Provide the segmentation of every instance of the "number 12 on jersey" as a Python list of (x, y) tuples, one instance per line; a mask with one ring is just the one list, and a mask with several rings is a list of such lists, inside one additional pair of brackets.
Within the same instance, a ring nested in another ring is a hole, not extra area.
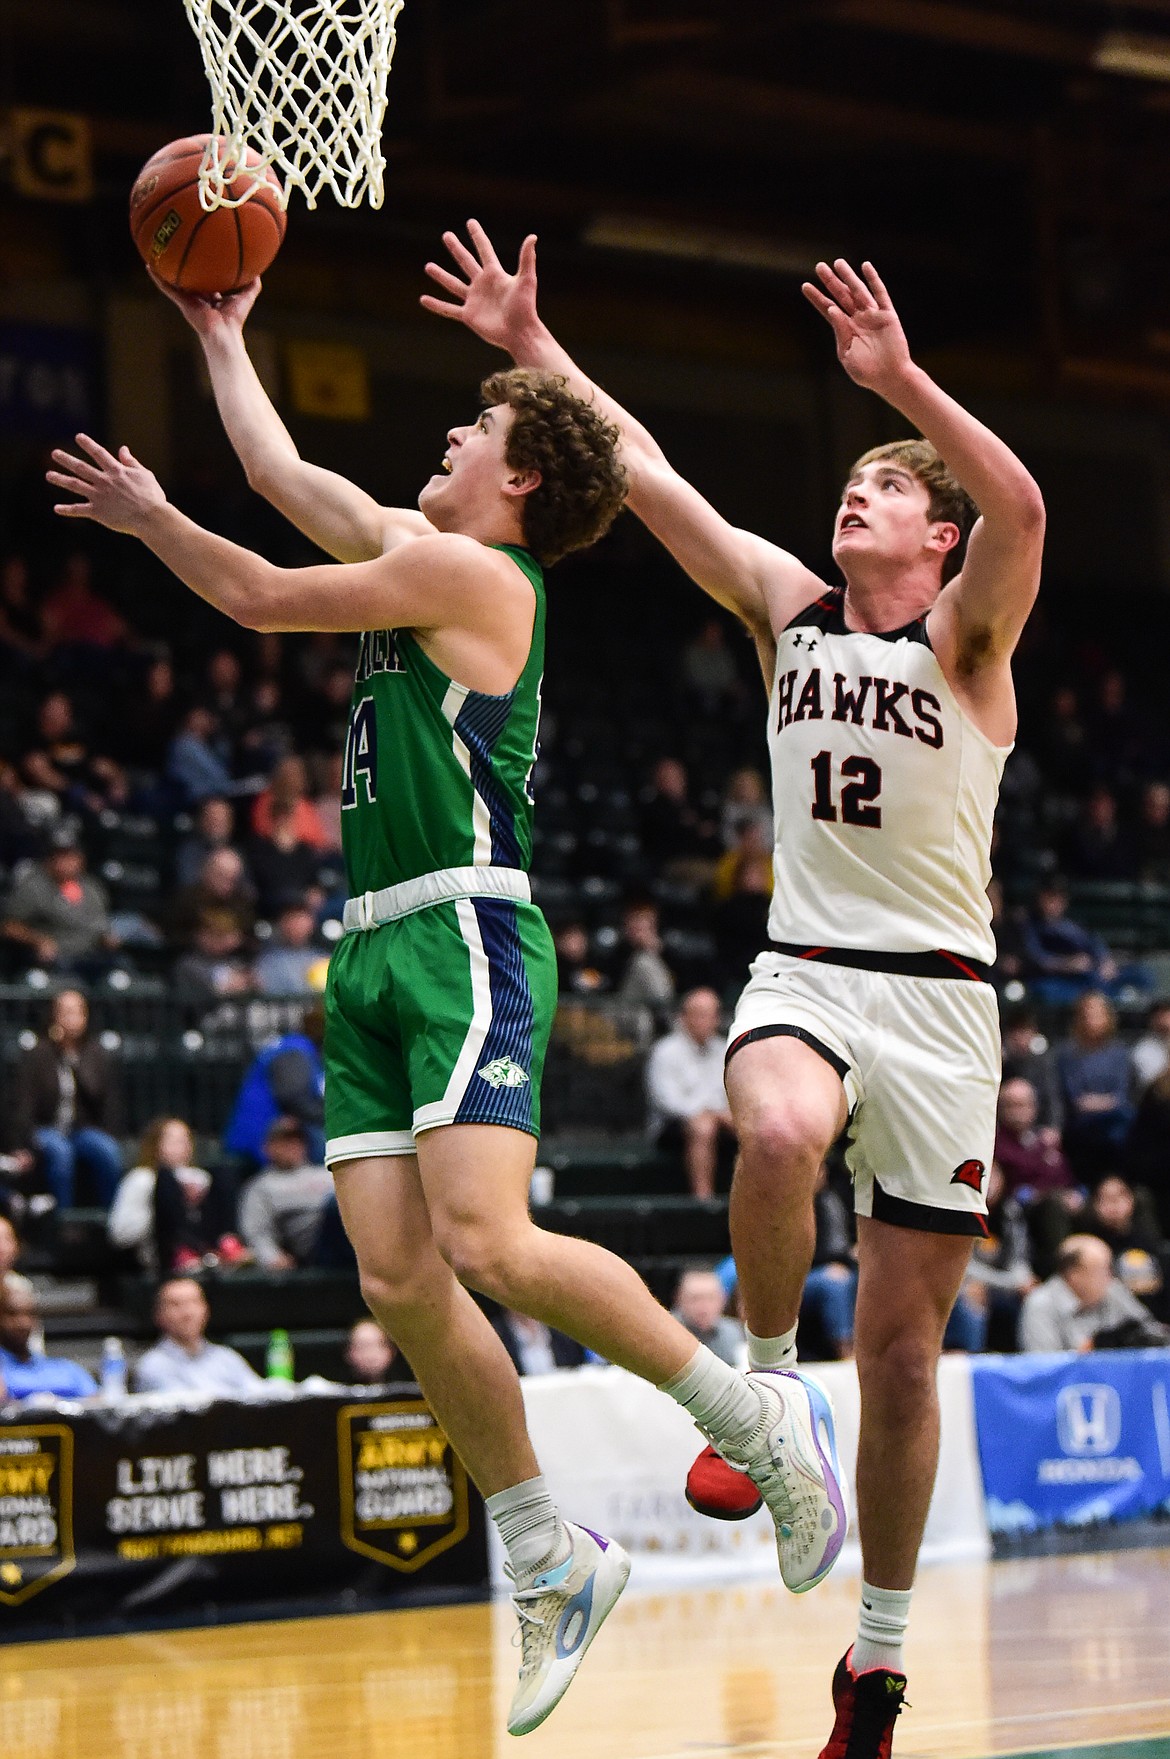
[(882, 781), (881, 767), (871, 758), (855, 755), (846, 758), (840, 765), (841, 776), (846, 779), (840, 790), (840, 813), (833, 800), (833, 757), (829, 751), (822, 751), (810, 761), (814, 779), (813, 819), (829, 822), (840, 822), (853, 826), (880, 828), (882, 823), (882, 808), (874, 804), (880, 796)]

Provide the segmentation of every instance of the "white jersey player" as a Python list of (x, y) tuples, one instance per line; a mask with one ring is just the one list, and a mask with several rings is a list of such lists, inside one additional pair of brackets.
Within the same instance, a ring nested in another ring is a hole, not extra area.
[[(869, 452), (849, 473), (836, 518), (833, 554), (845, 584), (830, 587), (785, 550), (730, 525), (670, 465), (649, 433), (587, 379), (541, 323), (536, 310), (535, 239), (526, 239), (515, 275), (504, 271), (481, 228), (470, 223), (475, 255), (452, 233), (444, 240), (462, 274), (427, 266), (454, 303), (427, 296), (423, 303), (509, 351), (518, 363), (561, 373), (621, 426), (631, 506), (702, 588), (738, 614), (753, 633), (770, 690), (769, 727), (777, 833), (771, 944), (755, 962), (730, 1034), (726, 1087), (741, 1146), (731, 1199), (732, 1238), (747, 1318), (751, 1367), (792, 1388), (797, 1313), (814, 1243), (813, 1192), (824, 1154), (848, 1122), (859, 1221), (856, 1350), (862, 1401), (857, 1490), (864, 1573), (857, 1638), (833, 1677), (835, 1726), (821, 1759), (886, 1759), (903, 1699), (902, 1640), (938, 1455), (936, 1368), (945, 1326), (982, 1221), (999, 1070), (998, 1020), (987, 967), (994, 955), (986, 893), (996, 789), (1017, 728), (1010, 660), (1038, 590), (1045, 515), (1039, 488), (1013, 452), (915, 365), (888, 294), (872, 265), (822, 264), (802, 291), (832, 327), (840, 361), (853, 381), (885, 398), (924, 437)], [(710, 1449), (692, 1467), (687, 1494), (705, 1512), (735, 1518), (756, 1506), (752, 1488)]]

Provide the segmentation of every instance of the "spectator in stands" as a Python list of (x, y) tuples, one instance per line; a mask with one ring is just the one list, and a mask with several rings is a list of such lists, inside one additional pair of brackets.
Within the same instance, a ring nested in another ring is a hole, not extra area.
[(1088, 720), (1089, 754), (1100, 776), (1121, 787), (1128, 788), (1140, 780), (1148, 764), (1150, 753), (1148, 731), (1143, 719), (1130, 705), (1126, 675), (1115, 666), (1102, 675)]
[(367, 1317), (356, 1321), (350, 1329), (345, 1350), (348, 1384), (371, 1386), (385, 1384), (390, 1380), (398, 1354), (398, 1349), (374, 1319)]
[(737, 846), (746, 825), (755, 825), (762, 835), (764, 844), (771, 851), (773, 840), (773, 820), (767, 785), (759, 770), (749, 766), (734, 771), (728, 781), (723, 798), (720, 823), (722, 841), (725, 849), (730, 850)]
[(674, 1000), (676, 985), (674, 976), (665, 960), (657, 906), (651, 900), (633, 900), (626, 904), (622, 913), (621, 937), (615, 951), (616, 993), (621, 1000), (647, 1007), (661, 1016)]
[(707, 1346), (721, 1360), (734, 1368), (743, 1361), (745, 1339), (742, 1325), (725, 1314), (726, 1297), (723, 1285), (716, 1271), (700, 1266), (692, 1266), (683, 1270), (678, 1281), (671, 1310), (674, 1317), (701, 1343)]
[(554, 1372), (559, 1369), (581, 1366), (589, 1356), (584, 1347), (564, 1334), (529, 1316), (509, 1310), (499, 1310), (491, 1322), (519, 1374), (523, 1376)]
[(1031, 986), (1040, 999), (1051, 1005), (1061, 1005), (1074, 1000), (1087, 989), (1112, 983), (1117, 978), (1117, 966), (1103, 940), (1068, 917), (1068, 891), (1063, 881), (1054, 875), (1041, 884), (1032, 913), (1024, 926), (1023, 943)]
[(304, 1127), (293, 1117), (278, 1118), (265, 1134), (265, 1167), (245, 1186), (240, 1205), (240, 1230), (245, 1243), (262, 1268), (287, 1271), (312, 1263), (326, 1205), (333, 1195), (332, 1176), (324, 1166), (310, 1163)]
[(94, 753), (77, 722), (73, 702), (64, 691), (52, 691), (37, 706), (35, 734), (21, 761), (25, 780), (33, 788), (55, 797), (61, 811), (96, 815), (107, 808), (124, 806), (128, 797), (128, 785), (122, 769), (110, 757)]
[(1149, 1189), (1159, 1215), (1163, 1232), (1170, 1236), (1170, 1068), (1154, 1080), (1141, 1097), (1126, 1148), (1126, 1167), (1134, 1181)]
[(1003, 1079), (1023, 1078), (1031, 1084), (1037, 1100), (1036, 1129), (1047, 1134), (1047, 1140), (1054, 1145), (1059, 1144), (1063, 1113), (1054, 1055), (1047, 1039), (1041, 1031), (1034, 1011), (1029, 1005), (1019, 1005), (1008, 1012), (1003, 1022)]
[(1139, 1194), (1120, 1174), (1108, 1173), (1093, 1187), (1078, 1230), (1104, 1240), (1112, 1252), (1115, 1272), (1129, 1290), (1154, 1309), (1163, 1290), (1163, 1264), (1167, 1246), (1157, 1222), (1149, 1194), (1143, 1191)]
[(1136, 877), (1144, 881), (1170, 887), (1170, 783), (1159, 780), (1149, 782), (1142, 791), (1135, 840)]
[(21, 862), (35, 857), (41, 844), (34, 821), (34, 815), (29, 809), (31, 804), (30, 791), (24, 787), (14, 766), (0, 757), (0, 869), (10, 868)]
[(818, 1326), (833, 1357), (843, 1360), (852, 1357), (857, 1278), (854, 1232), (850, 1209), (830, 1179), (828, 1166), (820, 1166), (814, 1197), (815, 1239), (813, 1259), (801, 1298), (800, 1320), (807, 1326), (810, 1320)]
[(287, 803), (273, 804), (269, 816), (269, 831), (264, 835), (251, 835), (247, 845), (247, 862), (257, 888), (259, 907), (264, 914), (272, 916), (289, 897), (309, 898), (315, 908), (324, 900), (318, 881), (323, 856), (323, 848), (298, 838), (295, 825), (296, 809)]
[(1066, 869), (1075, 879), (1095, 881), (1120, 881), (1133, 879), (1136, 866), (1136, 854), (1133, 844), (1121, 825), (1116, 797), (1108, 787), (1098, 785), (1083, 804), (1080, 813), (1065, 842), (1064, 859)]
[[(343, 782), (344, 748), (344, 731), (332, 750), (316, 754), (311, 767), (312, 803), (323, 830), (325, 841), (321, 853), (327, 858), (338, 855), (342, 848), (341, 819), (341, 797)], [(347, 670), (347, 709), (353, 680)]]
[(553, 934), (557, 961), (559, 994), (566, 995), (597, 994), (609, 987), (605, 976), (592, 960), (587, 928), (580, 920), (573, 920), (559, 925)]
[(1102, 1163), (1121, 1151), (1133, 1119), (1133, 1075), (1127, 1047), (1118, 1035), (1115, 1011), (1105, 995), (1091, 990), (1076, 1002), (1069, 1037), (1056, 1048), (1056, 1067), (1065, 1111), (1064, 1146), (1071, 1163), (1083, 1180), (1100, 1170)]
[(189, 1271), (210, 1258), (229, 1268), (249, 1258), (236, 1234), (236, 1183), (226, 1170), (213, 1173), (194, 1164), (195, 1144), (188, 1124), (179, 1117), (154, 1119), (142, 1136), (137, 1165), (124, 1174), (108, 1216), (108, 1234), (114, 1245), (135, 1251), (144, 1270)]
[(194, 1393), (215, 1397), (248, 1399), (257, 1395), (265, 1383), (239, 1353), (225, 1346), (209, 1342), (205, 1334), (210, 1312), (202, 1286), (189, 1277), (169, 1277), (158, 1289), (153, 1310), (161, 1339), (140, 1358), (134, 1373), (135, 1390), (141, 1393), (183, 1394)]
[(1148, 1336), (1155, 1323), (1141, 1303), (1113, 1274), (1113, 1257), (1107, 1243), (1091, 1235), (1075, 1234), (1064, 1241), (1058, 1252), (1056, 1273), (1027, 1296), (1022, 1307), (1020, 1326), (1020, 1349), (1030, 1352), (1088, 1351), (1098, 1347), (1103, 1334), (1131, 1327), (1135, 1335)]
[(189, 707), (179, 723), (179, 729), (167, 748), (164, 773), (176, 789), (183, 804), (192, 807), (210, 797), (231, 797), (238, 792), (221, 741), (217, 739), (218, 723), (215, 714), (205, 704), (195, 703)]
[(719, 854), (719, 840), (716, 825), (691, 803), (688, 776), (684, 764), (676, 758), (664, 757), (655, 764), (650, 787), (643, 795), (641, 839), (645, 853), (658, 866), (668, 871), (693, 872), (697, 862), (707, 871)]
[(255, 993), (257, 981), (236, 916), (229, 908), (207, 908), (196, 919), (192, 947), (177, 960), (172, 973), (174, 992), (182, 999), (197, 1003)]
[(234, 814), (230, 802), (222, 796), (210, 795), (200, 802), (196, 815), (194, 830), (185, 837), (178, 847), (175, 865), (175, 882), (178, 888), (192, 887), (198, 884), (205, 861), (212, 853), (232, 846), (234, 837)]
[(308, 996), (323, 989), (325, 956), (320, 947), (314, 944), (316, 930), (315, 913), (303, 899), (292, 898), (281, 905), (274, 928), (273, 936), (255, 961), (255, 976), (260, 993), (271, 996)]
[(94, 590), (91, 563), (87, 555), (78, 551), (66, 558), (59, 582), (50, 591), (43, 604), (42, 617), (45, 636), (50, 649), (108, 650), (124, 644), (130, 632), (122, 617)]
[(663, 1146), (681, 1147), (689, 1186), (694, 1197), (709, 1198), (714, 1195), (720, 1140), (734, 1141), (732, 1122), (723, 1083), (724, 1040), (721, 1027), (719, 998), (712, 989), (698, 988), (684, 997), (674, 1030), (655, 1044), (647, 1061), (646, 1078), (651, 1133)]
[(774, 880), (772, 832), (763, 833), (757, 821), (745, 821), (734, 849), (725, 853), (718, 864), (711, 890), (716, 903), (711, 922), (718, 950), (720, 981), (741, 985), (749, 965), (767, 943), (767, 925)]
[(298, 718), (305, 748), (313, 754), (342, 755), (349, 718), (354, 676), (353, 661), (330, 664), (303, 704)]
[(231, 912), (241, 938), (250, 938), (254, 925), (254, 892), (242, 857), (235, 848), (224, 846), (210, 852), (205, 858), (195, 885), (183, 888), (174, 899), (171, 915), (172, 938), (180, 944), (190, 943), (199, 917), (209, 909)]
[(304, 1013), (301, 1029), (288, 1032), (261, 1051), (245, 1073), (224, 1137), (225, 1149), (258, 1165), (262, 1162), (266, 1133), (277, 1116), (295, 1117), (304, 1128), (313, 1160), (324, 1158), (323, 1109), (324, 1074), (321, 1053), (324, 1018), (321, 1003), (313, 1003)]
[(21, 868), (14, 877), (4, 905), (4, 919), (0, 935), (24, 949), (35, 963), (65, 972), (106, 964), (105, 955), (115, 947), (106, 892), (102, 884), (87, 873), (85, 858), (76, 831), (64, 823), (49, 833), (44, 857)]
[(1132, 1047), (1131, 1056), (1135, 1092), (1139, 1098), (1153, 1082), (1170, 1068), (1170, 999), (1164, 998), (1153, 1003), (1148, 1012), (1145, 1031)]
[(277, 678), (262, 675), (254, 680), (246, 693), (245, 706), (245, 724), (237, 745), (238, 767), (247, 778), (270, 778), (281, 762), (294, 754), (294, 741), (285, 706), (281, 684)]
[(1027, 1223), (1020, 1201), (1008, 1191), (1003, 1169), (994, 1160), (987, 1176), (987, 1236), (976, 1238), (963, 1292), (970, 1301), (979, 1289), (986, 1312), (985, 1334), (992, 1348), (1015, 1349), (1022, 1300), (1038, 1284), (1031, 1261)]
[(735, 658), (727, 645), (724, 619), (712, 616), (706, 620), (699, 631), (684, 647), (681, 654), (680, 679), (685, 695), (701, 714), (711, 717), (724, 713), (740, 693), (740, 681)]
[(6, 670), (21, 672), (29, 670), (43, 658), (46, 650), (41, 612), (33, 600), (27, 562), (21, 555), (9, 555), (0, 562), (0, 654), (7, 663)]
[(1066, 797), (1081, 794), (1085, 785), (1088, 767), (1088, 738), (1076, 690), (1065, 683), (1055, 691), (1047, 714), (1040, 718), (1038, 754), (1042, 769), (1053, 791)]
[(287, 825), (295, 842), (306, 844), (319, 851), (327, 846), (326, 833), (309, 795), (308, 773), (304, 758), (291, 754), (279, 760), (273, 772), (269, 787), (257, 796), (252, 808), (251, 827), (257, 837), (269, 837), (272, 833), (277, 813)]
[(1068, 1188), (1073, 1182), (1072, 1171), (1051, 1128), (1043, 1129), (1038, 1126), (1038, 1105), (1036, 1092), (1030, 1081), (1020, 1075), (1005, 1078), (1001, 1085), (998, 1103), (995, 1159), (1002, 1171), (1008, 1192), (1024, 1203), (1047, 1192)]
[(0, 1403), (4, 1398), (19, 1401), (41, 1393), (65, 1400), (95, 1395), (98, 1389), (94, 1380), (83, 1368), (64, 1358), (50, 1357), (33, 1347), (33, 1338), (39, 1326), (40, 1318), (36, 1295), (26, 1281), (9, 1276), (0, 1283)]
[(229, 648), (219, 648), (210, 655), (205, 670), (201, 699), (212, 712), (222, 736), (225, 751), (230, 750), (244, 729), (247, 721), (247, 708), (239, 656)]
[(139, 771), (158, 771), (161, 757), (173, 739), (180, 712), (173, 664), (168, 655), (156, 653), (148, 662), (142, 682), (136, 687), (133, 713), (120, 717), (115, 732), (117, 753), (122, 762)]
[(123, 1168), (117, 1140), (121, 1124), (121, 1098), (118, 1066), (112, 1054), (89, 1034), (89, 1010), (85, 997), (76, 989), (66, 989), (53, 998), (46, 1032), (20, 1058), (13, 1087), (12, 1111), (15, 1140), (21, 1148), (35, 1150), (42, 1164), (48, 1187), (60, 1208), (72, 1207), (75, 1197), (77, 1168), (81, 1165), (92, 1178), (98, 1203), (106, 1210), (113, 1201)]

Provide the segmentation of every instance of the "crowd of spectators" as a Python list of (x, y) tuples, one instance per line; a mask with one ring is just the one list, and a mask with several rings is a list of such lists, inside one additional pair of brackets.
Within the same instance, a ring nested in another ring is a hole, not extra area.
[[(319, 996), (344, 893), (338, 788), (354, 661), (349, 637), (251, 635), (205, 619), (174, 646), (139, 632), (78, 550), (41, 578), (21, 555), (0, 562), (0, 977), (23, 982), (43, 971), (53, 997), (44, 1029), (9, 1062), (0, 1171), (0, 1206), (18, 1220), (80, 1204), (107, 1209), (110, 1240), (151, 1276), (254, 1265), (276, 1272), (350, 1262), (323, 1159), (320, 1010), (258, 1051), (211, 1143), (182, 1116), (128, 1117), (115, 1049), (89, 1027), (87, 997), (114, 972), (154, 976), (202, 1024), (233, 1003)], [(1006, 772), (991, 894), (1006, 1037), (989, 1238), (979, 1244), (951, 1331), (956, 1346), (1014, 1342), (1022, 1308), (1047, 1289), (1055, 1309), (1099, 1256), (1083, 1239), (1106, 1245), (1116, 1282), (1154, 1322), (1165, 1316), (1170, 1194), (1170, 1001), (1149, 1001), (1165, 983), (1143, 945), (1113, 944), (1091, 902), (1141, 888), (1165, 914), (1170, 949), (1170, 739), (1135, 703), (1126, 673), (1091, 643), (1046, 654), (1043, 630), (1020, 660), (1021, 739)], [(644, 1063), (646, 1139), (678, 1166), (679, 1188), (706, 1202), (726, 1189), (736, 1147), (720, 1075), (727, 1008), (767, 935), (772, 833), (753, 657), (722, 618), (710, 618), (678, 650), (654, 718), (615, 680), (615, 714), (607, 725), (552, 660), (538, 786), (536, 885), (554, 928), (563, 1004), (611, 1021), (605, 1055), (630, 1046)], [(806, 1296), (806, 1324), (828, 1354), (850, 1353), (856, 1270), (849, 1197), (835, 1161), (817, 1192), (817, 1253)], [(573, 1359), (567, 1343), (507, 1314), (496, 1322), (515, 1360), (528, 1365)], [(684, 1275), (675, 1302), (699, 1335), (721, 1335), (709, 1265)]]

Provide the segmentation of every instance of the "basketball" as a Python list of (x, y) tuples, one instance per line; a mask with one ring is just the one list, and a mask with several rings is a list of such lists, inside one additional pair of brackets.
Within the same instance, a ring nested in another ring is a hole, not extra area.
[[(184, 291), (206, 295), (230, 292), (263, 273), (271, 264), (285, 235), (286, 217), (280, 201), (280, 185), (271, 167), (254, 194), (240, 207), (223, 206), (209, 213), (201, 206), (198, 173), (209, 135), (196, 135), (170, 143), (159, 150), (145, 163), (130, 192), (130, 225), (134, 242), (144, 262), (166, 282)], [(232, 200), (243, 195), (249, 180), (239, 175), (227, 187)], [(259, 155), (247, 148), (246, 165), (259, 165)]]

